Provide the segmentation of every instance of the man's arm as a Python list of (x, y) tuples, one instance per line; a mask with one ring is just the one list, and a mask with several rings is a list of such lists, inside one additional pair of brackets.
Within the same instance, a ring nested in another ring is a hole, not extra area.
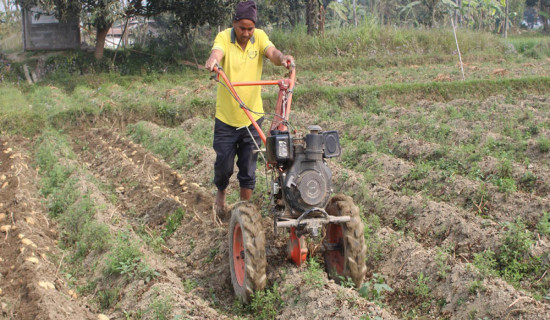
[(291, 64), (294, 64), (294, 58), (290, 55), (285, 55), (280, 51), (273, 46), (270, 47), (266, 49), (265, 55), (271, 62), (277, 66), (281, 66), (282, 65), (288, 68), (289, 68)]
[(208, 70), (213, 71), (214, 66), (215, 66), (222, 60), (224, 56), (224, 52), (221, 50), (217, 49), (213, 49), (210, 56), (207, 60), (205, 64), (205, 66)]

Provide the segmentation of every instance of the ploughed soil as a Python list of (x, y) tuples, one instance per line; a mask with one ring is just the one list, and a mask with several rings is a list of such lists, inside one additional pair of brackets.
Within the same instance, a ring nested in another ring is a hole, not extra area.
[[(113, 119), (79, 127), (67, 133), (79, 167), (77, 188), (85, 191), (100, 208), (94, 218), (107, 226), (112, 234), (127, 232), (135, 238), (146, 262), (157, 274), (151, 279), (107, 277), (96, 271), (75, 279), (67, 274), (66, 253), (57, 246), (59, 231), (49, 216), (46, 199), (39, 192), (40, 178), (33, 162), (32, 141), (15, 136), (0, 135), (0, 282), (1, 319), (154, 319), (162, 300), (171, 306), (170, 318), (195, 319), (253, 318), (261, 316), (235, 303), (228, 265), (228, 218), (218, 219), (213, 210), (212, 166), (214, 159), (213, 151), (204, 146), (192, 146), (200, 150), (193, 166), (176, 168), (143, 147), (131, 141), (124, 128), (109, 126)], [(536, 233), (536, 226), (545, 212), (550, 212), (550, 155), (537, 149), (535, 139), (527, 141), (526, 152), (529, 164), (512, 162), (510, 175), (519, 182), (528, 169), (538, 178), (528, 191), (501, 192), (494, 184), (486, 183), (486, 197), (478, 197), (481, 182), (468, 176), (445, 177), (440, 171), (431, 171), (416, 179), (410, 178), (418, 159), (433, 159), (441, 145), (396, 133), (394, 149), (391, 153), (357, 152), (357, 165), (351, 169), (340, 160), (330, 160), (335, 191), (351, 195), (360, 207), (369, 231), (366, 282), (371, 289), (382, 283), (392, 289), (363, 297), (354, 289), (334, 283), (323, 273), (316, 275), (321, 281), (313, 283), (311, 267), (296, 267), (286, 259), (287, 233), (273, 234), (272, 218), (266, 215), (261, 222), (267, 237), (267, 289), (279, 291), (280, 299), (272, 317), (279, 319), (386, 319), (409, 318), (436, 319), (550, 319), (550, 301), (529, 289), (538, 283), (550, 283), (547, 271), (534, 284), (524, 283), (514, 286), (496, 275), (483, 275), (472, 263), (475, 255), (490, 250), (498, 252), (508, 229), (507, 224), (521, 217), (530, 231)], [(504, 138), (492, 130), (506, 117), (528, 107), (535, 122), (548, 121), (549, 98), (532, 96), (512, 104), (497, 96), (475, 104), (478, 113), (498, 106), (501, 117), (478, 120), (455, 120), (447, 136), (456, 146), (483, 131), (480, 146), (491, 137)], [(410, 107), (386, 106), (386, 126), (393, 126), (404, 114), (411, 119), (431, 110), (474, 107), (473, 101), (416, 102)], [(386, 137), (380, 127), (351, 126), (342, 119), (358, 110), (343, 110), (340, 119), (320, 121), (320, 126), (338, 130), (374, 143), (381, 143)], [(165, 230), (170, 216), (179, 209), (184, 212), (181, 223), (173, 234), (156, 246), (144, 241), (144, 234), (153, 239)], [(550, 239), (540, 233), (530, 249), (549, 268)], [(478, 168), (485, 177), (499, 170), (499, 160), (485, 155)], [(295, 110), (296, 127), (305, 127), (313, 121), (319, 121), (311, 112)], [(112, 287), (118, 288), (110, 306), (101, 306), (97, 297)], [(92, 269), (105, 262), (100, 255), (84, 259), (83, 269)], [(98, 284), (94, 291), (78, 293), (76, 289), (94, 281)], [(153, 123), (145, 123), (152, 134), (169, 129)], [(323, 263), (314, 241), (310, 241), (310, 254)], [(199, 119), (191, 118), (182, 127), (192, 130)], [(267, 206), (260, 196), (253, 199), (259, 207)], [(229, 188), (235, 190), (239, 187), (233, 180)], [(538, 134), (550, 137), (546, 128)], [(376, 223), (368, 217), (379, 216)]]

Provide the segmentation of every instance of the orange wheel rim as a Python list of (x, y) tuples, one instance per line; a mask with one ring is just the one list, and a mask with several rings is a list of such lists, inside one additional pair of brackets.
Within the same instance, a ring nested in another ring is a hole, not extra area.
[(238, 223), (233, 230), (233, 260), (234, 270), (235, 276), (239, 286), (243, 286), (245, 274), (245, 256), (244, 249), (242, 232), (241, 228)]
[(326, 235), (328, 243), (339, 245), (340, 249), (326, 252), (325, 258), (330, 267), (335, 270), (337, 274), (343, 274), (345, 265), (345, 257), (343, 252), (344, 248), (343, 237), (343, 230), (341, 225), (335, 224), (329, 224)]

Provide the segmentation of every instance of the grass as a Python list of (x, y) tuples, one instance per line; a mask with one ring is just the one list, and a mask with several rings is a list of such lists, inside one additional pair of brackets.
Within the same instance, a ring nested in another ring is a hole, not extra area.
[(88, 194), (82, 194), (75, 185), (79, 182), (75, 175), (77, 168), (73, 165), (66, 164), (75, 157), (66, 137), (52, 130), (46, 132), (38, 138), (35, 144), (35, 161), (41, 175), (41, 192), (47, 199), (50, 214), (58, 222), (60, 230), (60, 246), (70, 251), (72, 260), (76, 262), (81, 261), (92, 252), (99, 253), (104, 252), (110, 248), (109, 240), (110, 234), (107, 226), (97, 222), (92, 218), (98, 210)]
[[(139, 143), (148, 149), (157, 154), (169, 162), (174, 168), (189, 168), (193, 167), (197, 160), (198, 156), (201, 151), (199, 146), (192, 147), (196, 143), (206, 143), (206, 139), (201, 139), (196, 135), (196, 140), (188, 134), (186, 130), (179, 128), (166, 129), (160, 128), (156, 130), (144, 122), (140, 122), (128, 126), (127, 133), (134, 142)], [(199, 135), (205, 135), (205, 130)]]

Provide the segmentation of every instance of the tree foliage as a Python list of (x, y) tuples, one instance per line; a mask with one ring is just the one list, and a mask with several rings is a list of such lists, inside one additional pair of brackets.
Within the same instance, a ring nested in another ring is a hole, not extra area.
[(147, 16), (152, 16), (157, 15), (163, 12), (170, 12), (174, 14), (177, 19), (179, 30), (184, 34), (194, 27), (203, 25), (207, 23), (211, 25), (220, 25), (234, 14), (234, 9), (236, 4), (239, 0), (160, 0), (156, 1), (147, 1)]

